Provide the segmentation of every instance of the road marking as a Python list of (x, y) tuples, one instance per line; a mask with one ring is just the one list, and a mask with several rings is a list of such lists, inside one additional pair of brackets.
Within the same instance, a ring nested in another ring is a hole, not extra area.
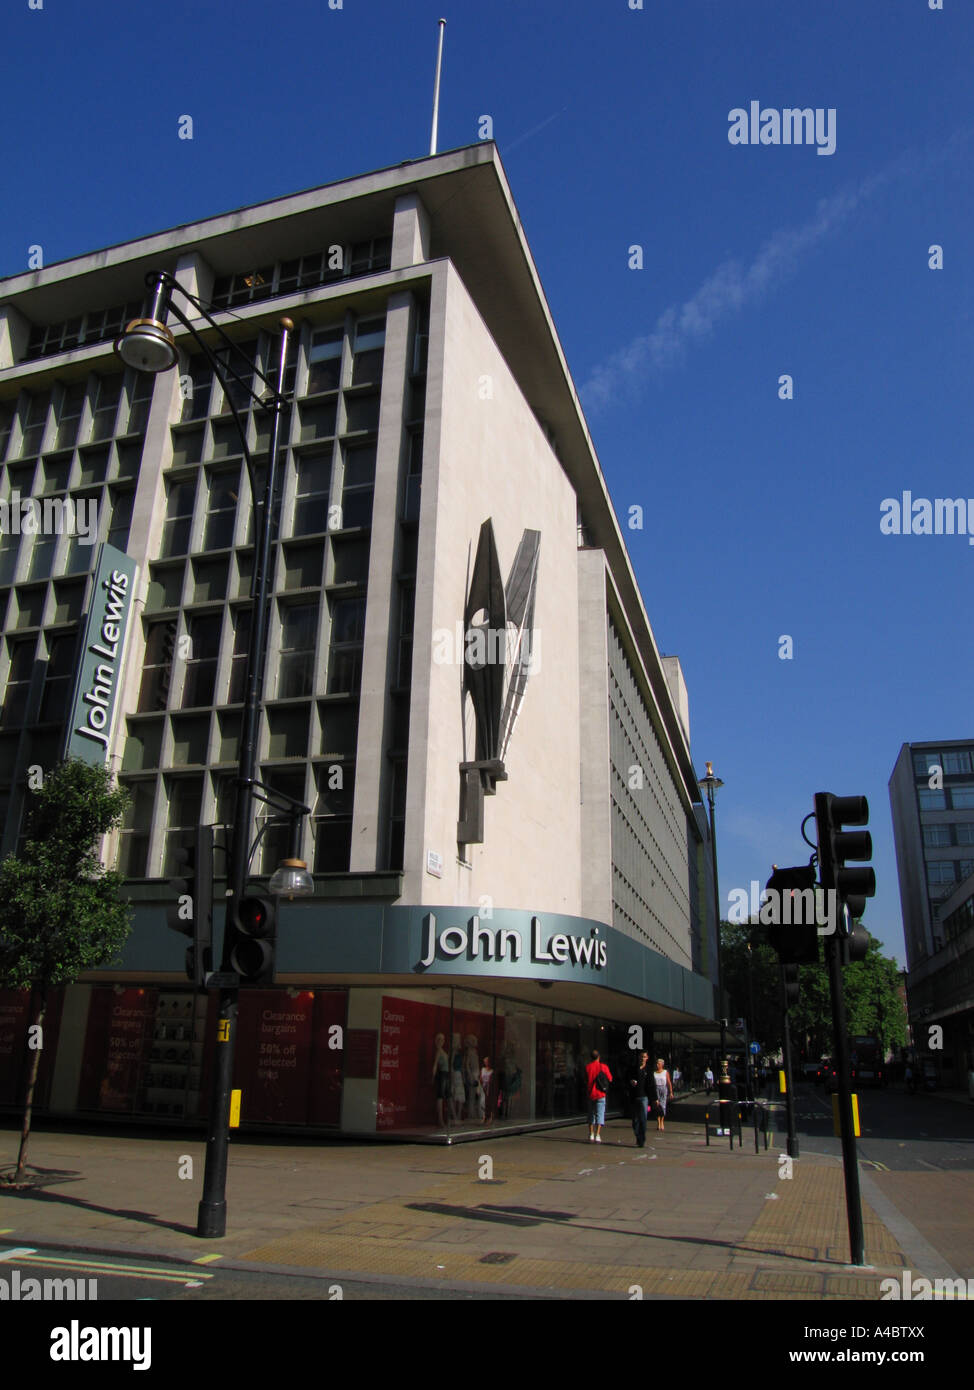
[(15, 1258), (21, 1258), (36, 1253), (33, 1248), (21, 1247), (17, 1247), (4, 1251), (0, 1251), (0, 1261)]
[(215, 1254), (211, 1254), (196, 1258), (191, 1262), (195, 1264), (206, 1264), (223, 1258), (222, 1254), (217, 1253)]
[[(69, 1269), (93, 1270), (105, 1275), (116, 1275), (121, 1277), (150, 1280), (154, 1279), (166, 1282), (185, 1283), (188, 1271), (160, 1270), (147, 1266), (116, 1264), (105, 1261), (88, 1260), (41, 1255), (34, 1251), (19, 1253), (20, 1262), (25, 1264), (58, 1267)], [(215, 1276), (201, 1272), (201, 1276), (208, 1279)]]

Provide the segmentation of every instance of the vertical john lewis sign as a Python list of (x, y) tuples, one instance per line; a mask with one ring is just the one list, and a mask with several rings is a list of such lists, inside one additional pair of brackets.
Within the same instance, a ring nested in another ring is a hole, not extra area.
[(67, 732), (66, 755), (95, 764), (107, 760), (122, 680), (125, 649), (130, 627), (137, 567), (129, 556), (112, 546), (103, 543), (96, 570), (94, 587), (84, 630), (78, 674)]

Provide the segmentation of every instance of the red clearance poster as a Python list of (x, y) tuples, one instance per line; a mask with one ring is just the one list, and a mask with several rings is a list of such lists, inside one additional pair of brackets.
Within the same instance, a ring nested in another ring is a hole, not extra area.
[(240, 994), (234, 1085), (241, 1090), (241, 1122), (277, 1122), (303, 1124), (307, 1122), (310, 1055), (313, 1030), (314, 994), (310, 990), (291, 997), (285, 991), (242, 990)]
[(92, 989), (84, 1047), (78, 1102), (79, 1109), (134, 1111), (155, 1017), (157, 991), (139, 988), (126, 988), (117, 992), (113, 986)]
[(1, 990), (0, 995), (0, 1103), (14, 1105), (19, 1103), (30, 1012), (31, 991)]
[(347, 1057), (348, 1035), (346, 1028), (347, 1006), (347, 990), (317, 990), (313, 992), (314, 1004), (314, 1022), (309, 1083), (308, 1124), (339, 1127), (341, 1116), (341, 1102), (344, 1065)]
[[(25, 1100), (27, 1080), (32, 1054), (29, 1044), (29, 1031), (33, 1008), (32, 991), (2, 990), (0, 994), (0, 1104), (21, 1105)], [(37, 1111), (47, 1106), (57, 1049), (63, 1000), (63, 988), (49, 989), (42, 1029), (39, 1067), (33, 1102)]]
[(449, 1053), (450, 1007), (384, 995), (381, 1006), (376, 1128), (383, 1130), (434, 1126), (438, 1122), (433, 1076), (436, 1034), (443, 1033), (445, 1050)]

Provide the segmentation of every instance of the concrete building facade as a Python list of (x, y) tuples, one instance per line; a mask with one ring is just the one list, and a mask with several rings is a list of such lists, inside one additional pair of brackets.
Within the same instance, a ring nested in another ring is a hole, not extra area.
[[(627, 1065), (635, 1026), (685, 1056), (712, 1031), (716, 958), (709, 840), (690, 754), (688, 700), (678, 659), (660, 656), (545, 297), (495, 147), (484, 143), (210, 219), (0, 282), (0, 502), (70, 500), (77, 516), (97, 515), (97, 534), (47, 534), (11, 525), (0, 540), (0, 775), (4, 854), (17, 850), (32, 767), (51, 767), (64, 743), (82, 631), (102, 542), (135, 565), (134, 613), (106, 756), (132, 797), (123, 829), (105, 849), (127, 878), (135, 925), (121, 963), (69, 989), (55, 1011), (62, 1044), (45, 1059), (44, 1100), (50, 1109), (196, 1118), (205, 1112), (213, 1002), (193, 996), (179, 970), (183, 942), (165, 928), (168, 877), (197, 823), (213, 824), (223, 845), (232, 819), (253, 557), (251, 495), (231, 407), (239, 410), (259, 467), (270, 421), (232, 383), (227, 391), (178, 323), (179, 369), (158, 379), (123, 368), (111, 346), (125, 320), (139, 315), (145, 273), (167, 269), (211, 310), (248, 360), (270, 369), (281, 315), (294, 319), (260, 748), (260, 779), (312, 809), (302, 823), (302, 854), (316, 877), (314, 898), (280, 905), (275, 988), (243, 993), (239, 1066), (246, 1120), (363, 1132), (469, 1132), (495, 1101), (475, 1084), (486, 1054), (501, 1123), (543, 1123), (579, 1113), (581, 1062), (595, 1043)], [(287, 821), (261, 806), (253, 827), (255, 876), (268, 876), (291, 848)], [(23, 1000), (5, 1000), (10, 1040), (22, 1025)], [(18, 1084), (15, 1039), (5, 1065), (8, 1101)], [(470, 652), (477, 635), (500, 643), (485, 663)]]

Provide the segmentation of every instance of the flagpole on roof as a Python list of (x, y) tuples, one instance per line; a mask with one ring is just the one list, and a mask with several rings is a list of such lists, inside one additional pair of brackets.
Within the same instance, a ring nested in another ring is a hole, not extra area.
[(430, 155), (436, 154), (437, 150), (438, 115), (440, 83), (444, 32), (446, 21), (443, 17), (438, 20), (439, 28), (438, 47), (436, 65), (430, 147)]

